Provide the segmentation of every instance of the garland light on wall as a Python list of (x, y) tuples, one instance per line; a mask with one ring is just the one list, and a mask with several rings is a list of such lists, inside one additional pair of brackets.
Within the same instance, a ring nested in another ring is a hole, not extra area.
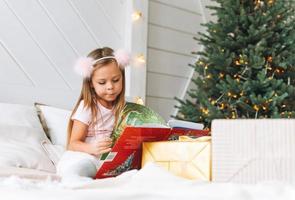
[(133, 22), (134, 21), (136, 21), (140, 19), (141, 17), (142, 19), (142, 13), (139, 11), (134, 11), (132, 15)]

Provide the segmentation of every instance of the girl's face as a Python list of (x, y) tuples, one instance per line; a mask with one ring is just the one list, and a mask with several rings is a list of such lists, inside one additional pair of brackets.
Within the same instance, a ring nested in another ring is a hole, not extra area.
[(112, 62), (108, 64), (100, 67), (94, 71), (91, 81), (92, 86), (94, 89), (98, 97), (99, 97), (98, 100), (104, 107), (108, 108), (112, 108), (114, 102), (119, 94), (121, 93), (123, 85), (123, 77), (121, 72), (119, 68), (116, 64), (115, 62)]

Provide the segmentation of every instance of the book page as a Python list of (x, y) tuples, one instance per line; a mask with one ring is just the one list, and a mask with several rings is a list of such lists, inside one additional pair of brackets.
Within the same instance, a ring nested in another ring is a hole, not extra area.
[(202, 130), (204, 127), (204, 125), (200, 123), (191, 122), (187, 121), (172, 119), (168, 121), (168, 126), (172, 128), (184, 128), (191, 129)]

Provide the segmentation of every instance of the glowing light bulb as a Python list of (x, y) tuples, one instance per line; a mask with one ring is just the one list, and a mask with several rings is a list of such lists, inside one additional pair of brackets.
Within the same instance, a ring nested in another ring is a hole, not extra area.
[(270, 62), (272, 62), (273, 58), (272, 60), (272, 56), (268, 56), (270, 57), (267, 57), (267, 61)]
[(137, 61), (141, 63), (145, 63), (146, 62), (145, 58), (143, 54), (141, 54), (137, 56)]
[(132, 17), (133, 21), (137, 21), (138, 20), (142, 17), (142, 13), (139, 11), (135, 11), (132, 15)]
[(141, 97), (137, 96), (138, 97), (134, 97), (136, 98), (134, 99), (136, 104), (144, 105), (143, 99)]
[(254, 104), (253, 109), (257, 111), (259, 110), (259, 107), (256, 105), (255, 106)]

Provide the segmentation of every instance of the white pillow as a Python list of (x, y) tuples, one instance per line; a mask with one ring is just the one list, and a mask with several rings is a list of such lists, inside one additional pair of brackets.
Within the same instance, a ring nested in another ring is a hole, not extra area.
[(61, 145), (54, 145), (49, 141), (43, 141), (42, 144), (41, 144), (48, 156), (55, 166), (57, 166), (58, 163), (62, 155), (65, 151), (65, 147)]
[(44, 132), (37, 116), (37, 114), (33, 106), (27, 106), (15, 104), (0, 103), (0, 162), (0, 166), (5, 167), (9, 166), (12, 167), (19, 167), (43, 170), (51, 172), (55, 172), (55, 168), (53, 164), (46, 154), (41, 145), (41, 141), (48, 140)]
[(67, 128), (71, 113), (71, 111), (40, 104), (35, 104), (35, 105), (38, 111), (39, 108), (39, 112), (40, 120), (46, 121), (42, 123), (44, 130), (47, 130), (47, 134), (51, 141), (53, 145), (61, 145), (65, 147), (66, 146), (67, 136)]

